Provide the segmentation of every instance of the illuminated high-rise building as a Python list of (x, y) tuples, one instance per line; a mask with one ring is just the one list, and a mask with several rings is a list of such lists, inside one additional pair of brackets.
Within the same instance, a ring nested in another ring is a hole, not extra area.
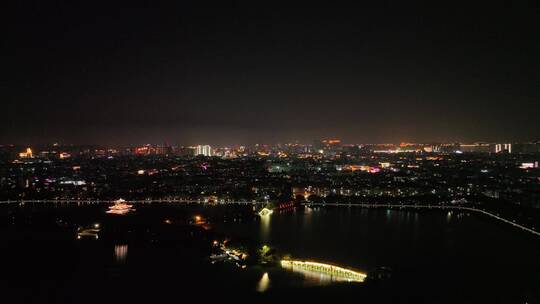
[(195, 156), (201, 155), (206, 156), (212, 156), (212, 150), (211, 146), (207, 145), (197, 145), (195, 148), (195, 153), (194, 151)]
[(498, 153), (506, 152), (508, 153), (512, 153), (512, 144), (508, 144), (510, 143), (506, 144), (496, 144), (495, 147), (495, 152)]

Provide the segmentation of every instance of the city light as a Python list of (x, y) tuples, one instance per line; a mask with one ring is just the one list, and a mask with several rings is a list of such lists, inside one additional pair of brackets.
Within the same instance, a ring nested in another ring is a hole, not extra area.
[(106, 211), (106, 213), (118, 215), (125, 215), (136, 210), (132, 207), (134, 206), (127, 203), (124, 199), (119, 199), (114, 202), (114, 205), (109, 207), (109, 210)]
[(33, 152), (31, 148), (27, 148), (24, 152), (19, 153), (19, 157), (22, 158), (33, 158)]
[(259, 216), (263, 217), (271, 215), (273, 212), (273, 210), (267, 208), (263, 208), (258, 214), (259, 214)]

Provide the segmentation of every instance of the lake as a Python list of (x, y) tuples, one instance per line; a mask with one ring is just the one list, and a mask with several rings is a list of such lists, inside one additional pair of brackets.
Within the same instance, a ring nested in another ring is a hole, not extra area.
[[(540, 239), (480, 215), (463, 212), (368, 209), (356, 207), (333, 207), (303, 208), (277, 212), (265, 217), (257, 217), (250, 206), (216, 206), (151, 204), (137, 205), (134, 213), (124, 217), (105, 214), (108, 206), (97, 204), (79, 205), (47, 205), (1, 206), (3, 244), (1, 248), (6, 266), (0, 277), (4, 296), (13, 302), (40, 303), (89, 303), (104, 300), (133, 302), (182, 300), (195, 296), (204, 301), (227, 299), (240, 300), (249, 299), (272, 300), (298, 296), (315, 299), (338, 296), (379, 302), (450, 303), (534, 303), (539, 300), (540, 266)], [(388, 270), (389, 278), (361, 283), (336, 282), (323, 274), (291, 271), (274, 266), (251, 266), (243, 269), (229, 263), (210, 263), (205, 247), (216, 235), (265, 244), (293, 258), (325, 262), (370, 273), (383, 267)], [(92, 240), (76, 240), (76, 228), (98, 223), (109, 237)], [(185, 225), (195, 214), (207, 218), (213, 234), (193, 230)]]

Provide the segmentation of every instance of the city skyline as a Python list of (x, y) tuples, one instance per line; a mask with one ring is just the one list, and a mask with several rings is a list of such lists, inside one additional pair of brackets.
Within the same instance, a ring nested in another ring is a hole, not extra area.
[[(332, 158), (355, 157), (362, 155), (392, 154), (397, 153), (440, 154), (444, 155), (470, 153), (501, 154), (519, 154), (533, 156), (540, 153), (540, 141), (532, 142), (507, 142), (499, 143), (495, 142), (459, 143), (416, 143), (404, 142), (400, 143), (358, 144), (345, 143), (338, 139), (327, 139), (323, 140), (316, 140), (311, 143), (301, 143), (238, 145), (220, 146), (204, 144), (191, 145), (150, 144), (122, 146), (76, 145), (62, 145), (57, 143), (39, 146), (30, 146), (0, 145), (0, 153), (14, 161), (37, 158), (50, 158), (67, 159), (80, 156), (95, 156), (99, 157), (160, 155), (165, 156), (196, 156), (227, 158), (250, 157), (307, 158), (319, 158), (328, 157)], [(14, 158), (18, 155), (18, 159)]]

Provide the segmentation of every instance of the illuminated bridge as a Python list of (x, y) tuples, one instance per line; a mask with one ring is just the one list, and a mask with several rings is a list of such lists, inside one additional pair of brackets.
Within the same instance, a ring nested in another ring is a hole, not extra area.
[(365, 273), (363, 273), (333, 265), (310, 261), (292, 260), (281, 260), (281, 266), (286, 269), (294, 271), (306, 271), (323, 274), (324, 275), (329, 275), (333, 280), (337, 281), (364, 282), (367, 276)]
[(467, 211), (484, 215), (491, 218), (510, 225), (523, 231), (531, 233), (535, 235), (540, 236), (540, 232), (535, 230), (534, 227), (530, 228), (519, 224), (514, 220), (510, 220), (502, 217), (497, 214), (492, 213), (482, 209), (473, 207), (456, 206), (450, 205), (412, 205), (390, 204), (348, 204), (344, 203), (328, 204), (323, 204), (317, 203), (315, 204), (307, 203), (306, 206), (345, 206), (349, 207), (372, 208), (399, 209), (433, 209), (452, 210)]

